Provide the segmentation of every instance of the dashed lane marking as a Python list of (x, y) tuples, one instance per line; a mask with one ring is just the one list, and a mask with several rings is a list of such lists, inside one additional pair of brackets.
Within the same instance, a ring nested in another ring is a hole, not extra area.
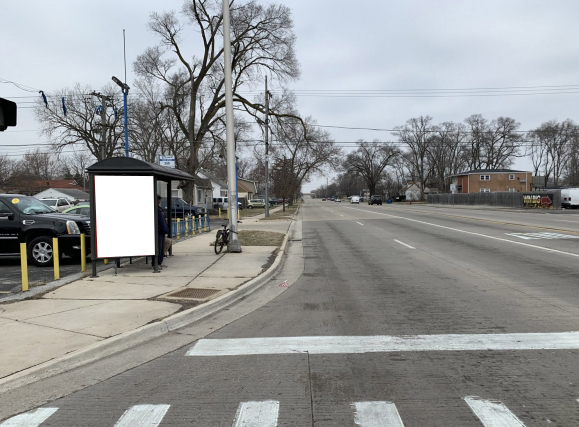
[(417, 351), (467, 351), (542, 350), (579, 349), (579, 332), (558, 332), (551, 333), (476, 334), (452, 334), (397, 336), (315, 336), (227, 339), (201, 339), (187, 351), (186, 356), (224, 356), (309, 353), (314, 354), (340, 354), (386, 352)]
[(503, 403), (497, 401), (485, 400), (475, 396), (471, 396), (463, 398), (485, 427), (526, 427)]
[(363, 226), (365, 224), (359, 223), (361, 222), (356, 221), (356, 223)]
[(416, 249), (416, 248), (412, 246), (400, 241), (396, 239), (393, 240), (398, 243), (411, 249)]
[(363, 427), (405, 427), (394, 403), (386, 401), (374, 401), (372, 402), (358, 402), (351, 404), (355, 411), (355, 423)]
[[(378, 212), (371, 212), (374, 214), (381, 215), (397, 219), (401, 219), (405, 220), (435, 227), (454, 231), (466, 234), (477, 236), (510, 243), (538, 249), (553, 253), (561, 254), (579, 258), (579, 254), (575, 253), (567, 252), (531, 244), (507, 239), (483, 234), (482, 233), (472, 232), (455, 228), (427, 222), (423, 221), (395, 215), (386, 214)], [(348, 208), (364, 212), (368, 212), (367, 211), (360, 209), (349, 207), (345, 207)]]

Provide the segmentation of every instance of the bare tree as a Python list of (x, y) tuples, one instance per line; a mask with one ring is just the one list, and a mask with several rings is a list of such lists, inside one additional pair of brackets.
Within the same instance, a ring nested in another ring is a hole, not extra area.
[(376, 187), (381, 182), (385, 168), (392, 163), (393, 159), (400, 154), (399, 150), (393, 143), (380, 142), (379, 140), (375, 140), (371, 143), (360, 140), (355, 143), (359, 146), (356, 151), (347, 155), (346, 159), (342, 165), (343, 169), (349, 173), (363, 177), (364, 180), (371, 194), (376, 194)]
[(438, 189), (442, 191), (449, 191), (450, 183), (449, 177), (463, 170), (467, 166), (466, 157), (465, 142), (467, 138), (466, 127), (463, 123), (445, 122), (434, 127), (432, 143), (428, 148), (428, 153), (433, 169), (433, 178), (436, 180)]
[[(118, 90), (110, 84), (101, 89), (103, 93), (109, 100), (105, 109), (106, 123), (101, 124), (101, 114), (96, 112), (101, 102), (97, 98), (90, 95), (90, 87), (82, 87), (77, 83), (73, 89), (65, 88), (48, 97), (47, 106), (40, 99), (34, 110), (37, 119), (41, 127), (41, 134), (45, 135), (54, 143), (57, 150), (61, 150), (65, 147), (80, 144), (84, 145), (96, 159), (102, 160), (102, 132), (105, 132), (106, 143), (105, 148), (105, 158), (124, 152), (124, 137), (122, 104), (120, 100)], [(62, 98), (64, 98), (67, 112), (65, 116), (62, 106)], [(118, 109), (116, 105), (122, 105)]]
[(408, 150), (405, 156), (409, 163), (411, 173), (417, 182), (420, 192), (420, 199), (423, 200), (427, 183), (432, 173), (432, 165), (429, 159), (429, 148), (433, 141), (433, 126), (431, 125), (432, 117), (428, 116), (419, 116), (421, 117), (409, 119), (404, 126), (395, 127), (396, 132), (394, 133), (399, 139), (403, 143), (407, 146)]
[(14, 177), (16, 162), (7, 155), (0, 155), (0, 189), (5, 190), (11, 184)]
[[(183, 20), (175, 12), (152, 13), (149, 28), (160, 38), (160, 45), (146, 49), (136, 60), (134, 68), (139, 76), (156, 78), (167, 87), (168, 101), (162, 102), (161, 108), (170, 110), (174, 115), (181, 130), (189, 144), (189, 155), (184, 168), (194, 175), (200, 166), (199, 154), (203, 144), (212, 144), (217, 139), (223, 139), (225, 107), (222, 32), (222, 0), (186, 0), (182, 10)], [(245, 2), (237, 3), (230, 2), (231, 16), (232, 43), (233, 97), (236, 108), (247, 112), (264, 111), (263, 105), (250, 102), (239, 91), (243, 88), (251, 88), (265, 72), (280, 83), (299, 77), (299, 67), (294, 51), (295, 39), (290, 9), (282, 5), (262, 6), (255, 0)], [(182, 49), (182, 36), (187, 24), (200, 34), (203, 49), (200, 55), (188, 59)], [(192, 193), (192, 185), (186, 185), (185, 190)]]
[[(535, 144), (544, 147), (543, 162), (544, 171), (552, 174), (554, 186), (558, 186), (567, 167), (570, 159), (574, 144), (578, 137), (578, 127), (570, 118), (560, 123), (555, 120), (545, 122), (531, 132), (530, 136)], [(550, 174), (545, 173), (545, 185)]]

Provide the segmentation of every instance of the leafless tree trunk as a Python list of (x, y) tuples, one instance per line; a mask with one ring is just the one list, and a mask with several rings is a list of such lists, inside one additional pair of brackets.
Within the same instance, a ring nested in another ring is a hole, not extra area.
[[(152, 13), (149, 28), (161, 39), (158, 46), (147, 48), (143, 54), (139, 55), (134, 65), (137, 75), (155, 78), (162, 82), (166, 88), (169, 100), (161, 104), (161, 108), (171, 110), (189, 144), (189, 155), (184, 169), (194, 175), (200, 166), (199, 154), (203, 144), (213, 144), (216, 139), (223, 139), (225, 107), (222, 35), (222, 0), (186, 0), (182, 10), (184, 19), (180, 20), (174, 12)], [(247, 112), (264, 111), (263, 105), (252, 103), (240, 94), (240, 89), (250, 87), (265, 73), (281, 82), (299, 77), (299, 67), (294, 51), (295, 39), (290, 9), (281, 5), (262, 6), (255, 0), (239, 3), (230, 2), (232, 37), (233, 98), (236, 108)], [(199, 33), (202, 44), (202, 54), (188, 59), (182, 50), (182, 35), (186, 25), (190, 25)], [(192, 184), (185, 186), (186, 192), (192, 193)]]
[(375, 140), (371, 143), (360, 140), (355, 143), (359, 146), (356, 151), (347, 155), (346, 159), (341, 166), (347, 173), (363, 177), (371, 194), (376, 194), (376, 188), (383, 178), (385, 168), (392, 163), (393, 159), (400, 154), (400, 150), (393, 144)]
[(408, 147), (408, 151), (405, 156), (408, 160), (412, 169), (414, 170), (420, 191), (420, 199), (424, 201), (425, 193), (425, 189), (432, 172), (432, 166), (428, 158), (429, 148), (433, 140), (433, 127), (430, 123), (433, 117), (427, 116), (419, 116), (421, 117), (409, 119), (404, 126), (396, 127), (394, 135), (398, 137), (400, 142), (404, 143)]

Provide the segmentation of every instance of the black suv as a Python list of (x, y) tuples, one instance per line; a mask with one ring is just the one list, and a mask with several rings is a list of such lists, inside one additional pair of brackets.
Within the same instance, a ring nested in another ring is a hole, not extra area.
[(382, 197), (379, 195), (372, 195), (368, 200), (368, 204), (370, 205), (374, 205), (374, 204), (378, 205), (382, 205)]
[[(184, 218), (188, 216), (200, 217), (207, 213), (206, 209), (202, 207), (191, 205), (186, 202), (182, 199), (177, 197), (172, 197), (171, 202), (171, 207), (172, 211), (171, 218)], [(163, 197), (161, 200), (161, 206), (166, 218), (167, 216), (167, 198)]]
[(59, 213), (36, 198), (17, 194), (0, 194), (0, 256), (20, 256), (20, 243), (27, 243), (27, 259), (36, 266), (47, 266), (53, 264), (53, 237), (59, 237), (59, 255), (63, 254), (76, 258), (80, 258), (80, 234), (84, 233), (86, 237), (87, 254), (90, 250), (90, 220), (89, 216), (77, 215), (73, 216)]

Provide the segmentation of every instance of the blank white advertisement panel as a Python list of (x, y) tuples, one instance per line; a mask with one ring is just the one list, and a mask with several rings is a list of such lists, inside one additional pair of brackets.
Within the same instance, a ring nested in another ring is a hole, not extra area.
[(154, 177), (150, 176), (94, 176), (95, 186), (96, 232), (97, 258), (106, 258), (125, 257), (155, 254), (155, 211), (156, 207)]

